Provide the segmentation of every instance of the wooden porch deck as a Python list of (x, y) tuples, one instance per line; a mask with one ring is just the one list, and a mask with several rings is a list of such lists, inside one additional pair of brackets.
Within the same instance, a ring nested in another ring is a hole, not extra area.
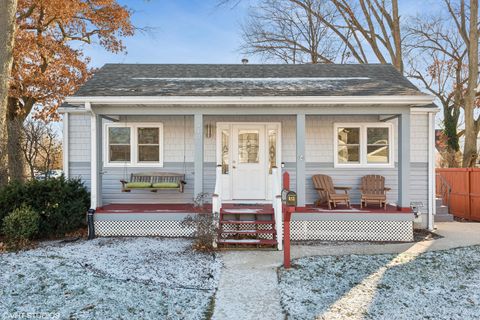
[[(201, 211), (192, 204), (185, 203), (183, 204), (135, 204), (108, 204), (99, 208), (95, 212), (104, 214), (113, 213), (117, 214), (122, 213), (128, 214), (129, 213), (195, 213)], [(324, 206), (316, 207), (312, 205), (308, 205), (305, 207), (298, 207), (295, 212), (298, 213), (312, 213), (343, 214), (398, 214), (400, 213), (411, 214), (411, 210), (398, 210), (396, 206), (388, 205), (386, 209), (379, 207), (375, 205), (371, 205), (366, 208), (362, 208), (358, 205), (353, 205), (349, 208), (344, 205), (339, 205), (334, 209), (329, 209), (326, 205)], [(241, 208), (246, 209), (264, 209), (271, 205), (261, 204), (258, 205), (252, 204), (245, 205), (241, 204), (224, 204), (222, 208), (229, 209), (237, 209)], [(211, 204), (205, 204), (203, 208), (203, 212), (210, 212), (211, 208)]]

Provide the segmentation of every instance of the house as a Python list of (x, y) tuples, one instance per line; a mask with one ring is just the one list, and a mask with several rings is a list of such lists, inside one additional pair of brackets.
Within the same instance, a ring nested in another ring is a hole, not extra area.
[[(97, 71), (93, 77), (73, 95), (61, 109), (64, 121), (64, 168), (66, 175), (83, 179), (91, 191), (91, 207), (96, 209), (95, 220), (96, 232), (101, 235), (146, 235), (185, 236), (192, 233), (180, 224), (184, 216), (193, 212), (192, 205), (195, 197), (202, 195), (215, 211), (220, 212), (224, 231), (228, 234), (255, 236), (257, 240), (247, 239), (243, 242), (276, 244), (282, 235), (282, 218), (281, 207), (282, 173), (289, 172), (290, 188), (297, 193), (297, 209), (292, 218), (292, 239), (351, 240), (384, 240), (409, 241), (413, 239), (412, 227), (415, 219), (411, 207), (419, 211), (418, 226), (432, 228), (434, 209), (434, 119), (437, 108), (432, 104), (433, 97), (421, 92), (390, 65), (309, 65), (135, 64), (107, 64)], [(350, 195), (353, 206), (333, 209), (313, 207), (318, 195), (312, 184), (312, 175), (319, 173), (330, 175), (336, 185), (351, 187)], [(164, 188), (160, 190), (135, 189), (123, 192), (120, 180), (128, 181), (133, 173), (177, 173), (186, 180), (183, 190)], [(373, 205), (360, 210), (360, 178), (368, 174), (384, 175), (388, 188), (388, 207), (384, 210)], [(237, 243), (227, 235), (228, 242)]]

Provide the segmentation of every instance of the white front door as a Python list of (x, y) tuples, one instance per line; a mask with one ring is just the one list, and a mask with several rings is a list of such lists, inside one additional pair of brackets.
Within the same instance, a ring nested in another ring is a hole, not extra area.
[(232, 181), (232, 200), (240, 199), (245, 200), (262, 200), (266, 199), (266, 180), (267, 174), (266, 151), (265, 125), (257, 124), (236, 124), (232, 126), (232, 159), (231, 163)]

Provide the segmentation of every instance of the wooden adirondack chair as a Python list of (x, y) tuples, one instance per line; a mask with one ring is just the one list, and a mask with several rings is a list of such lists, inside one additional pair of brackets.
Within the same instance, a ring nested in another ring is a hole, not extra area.
[[(350, 199), (347, 191), (351, 189), (350, 187), (342, 187), (334, 186), (331, 176), (321, 174), (317, 174), (312, 177), (314, 187), (317, 191), (320, 197), (321, 198), (314, 203), (318, 206), (323, 203), (327, 202), (329, 209), (332, 209), (332, 203), (334, 208), (336, 207), (337, 203), (345, 203), (350, 208)], [(336, 190), (341, 190), (345, 193), (336, 193)]]
[(371, 202), (378, 203), (380, 207), (384, 207), (386, 210), (386, 192), (392, 189), (385, 187), (385, 177), (378, 175), (368, 175), (361, 178), (361, 208), (366, 207), (370, 201)]

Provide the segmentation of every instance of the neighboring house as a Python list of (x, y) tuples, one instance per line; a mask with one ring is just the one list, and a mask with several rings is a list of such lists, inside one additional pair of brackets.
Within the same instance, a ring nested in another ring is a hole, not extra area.
[[(178, 222), (186, 213), (193, 212), (191, 205), (198, 194), (207, 193), (206, 201), (212, 204), (214, 212), (222, 209), (223, 228), (237, 226), (230, 232), (240, 238), (244, 234), (264, 239), (257, 230), (265, 227), (258, 215), (271, 213), (272, 240), (266, 244), (273, 244), (282, 234), (279, 195), (281, 188), (281, 172), (287, 171), (291, 178), (290, 189), (296, 191), (298, 198), (297, 209), (292, 219), (292, 239), (373, 240), (411, 240), (414, 217), (410, 209), (412, 202), (423, 205), (419, 222), (423, 228), (432, 228), (434, 177), (434, 117), (437, 109), (432, 103), (433, 97), (421, 92), (390, 65), (260, 65), (106, 64), (60, 108), (64, 116), (64, 170), (67, 176), (82, 178), (91, 190), (91, 207), (97, 210), (95, 224), (99, 235), (188, 235)], [(390, 206), (385, 210), (372, 205), (365, 209), (340, 207), (335, 210), (312, 207), (318, 196), (310, 178), (317, 173), (330, 175), (336, 185), (351, 187), (350, 196), (353, 204), (360, 204), (360, 178), (370, 173), (385, 176)], [(121, 179), (128, 180), (133, 172), (167, 172), (185, 175), (186, 184), (183, 191), (163, 189), (158, 191), (135, 189), (130, 192), (122, 192)], [(232, 220), (245, 215), (245, 227)]]

